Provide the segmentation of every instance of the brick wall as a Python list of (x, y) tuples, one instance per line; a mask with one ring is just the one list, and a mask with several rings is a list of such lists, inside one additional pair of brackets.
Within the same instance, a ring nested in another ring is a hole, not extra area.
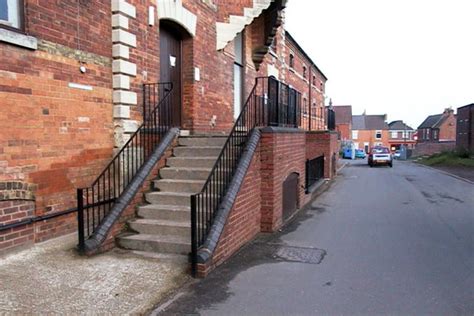
[(282, 184), (291, 173), (297, 173), (299, 176), (299, 196), (298, 207), (303, 206), (306, 202), (304, 191), (305, 175), (306, 140), (304, 131), (289, 132), (277, 131), (272, 131), (272, 129), (267, 129), (262, 132), (261, 144), (262, 186), (261, 196), (262, 202), (262, 211), (261, 230), (264, 232), (272, 232), (279, 228), (282, 224), (283, 200)]
[(452, 113), (450, 113), (446, 120), (442, 123), (439, 129), (439, 140), (442, 141), (455, 141), (456, 139), (456, 116)]
[(431, 155), (436, 153), (440, 153), (444, 151), (451, 151), (455, 149), (456, 145), (457, 144), (453, 141), (451, 142), (426, 142), (418, 143), (414, 149), (412, 155), (414, 157), (426, 155)]
[[(324, 178), (331, 179), (335, 177), (335, 170), (337, 170), (337, 161), (339, 158), (338, 150), (339, 148), (338, 137), (337, 132), (323, 131), (315, 131), (306, 133), (306, 159), (310, 160), (320, 156), (324, 155), (325, 159), (324, 164)], [(333, 157), (337, 158), (335, 161)]]
[(457, 112), (456, 135), (456, 146), (460, 149), (470, 151), (474, 154), (474, 104), (473, 104), (458, 108)]
[[(28, 225), (1, 231), (0, 234), (0, 257), (14, 249), (16, 249), (33, 244), (34, 240), (34, 230), (33, 225)], [(15, 200), (11, 201), (0, 201), (0, 223), (7, 224), (14, 223), (29, 217), (33, 216), (35, 207), (33, 201), (21, 200)]]
[(385, 147), (389, 147), (390, 146), (389, 139), (389, 130), (382, 130), (382, 137), (381, 139), (377, 139), (375, 138), (376, 132), (376, 130), (358, 130), (357, 137), (357, 139), (353, 139), (354, 145), (355, 143), (356, 148), (363, 149), (364, 149), (365, 144), (367, 143), (369, 147), (369, 150), (377, 144), (380, 143)]

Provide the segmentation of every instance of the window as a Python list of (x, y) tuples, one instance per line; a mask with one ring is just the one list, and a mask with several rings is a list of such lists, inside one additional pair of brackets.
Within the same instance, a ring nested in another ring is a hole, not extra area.
[(311, 114), (312, 117), (316, 117), (317, 115), (317, 107), (316, 103), (313, 103), (312, 107)]
[(303, 65), (303, 78), (305, 78), (306, 80), (307, 74), (307, 70), (306, 66)]
[(398, 132), (396, 131), (392, 131), (391, 134), (391, 138), (393, 139), (397, 139), (398, 137)]
[(358, 131), (356, 130), (354, 131), (352, 131), (352, 139), (354, 140), (358, 139)]
[(0, 0), (0, 26), (5, 26), (19, 29), (22, 28), (22, 14), (23, 0)]
[(277, 39), (275, 36), (272, 41), (272, 43), (270, 47), (271, 51), (274, 53), (278, 52), (277, 51)]
[(308, 110), (307, 106), (308, 107), (307, 103), (307, 99), (305, 97), (303, 100), (303, 110), (305, 115), (306, 115), (308, 114)]
[(438, 130), (433, 130), (433, 139), (436, 140), (438, 139), (439, 135), (439, 134)]
[(320, 91), (324, 93), (324, 87), (323, 82), (320, 82)]
[(315, 87), (316, 85), (316, 76), (313, 76), (312, 81), (312, 83)]
[(290, 68), (294, 68), (294, 55), (290, 53), (289, 58), (289, 66)]
[(382, 131), (378, 130), (377, 130), (375, 134), (375, 138), (377, 139), (381, 139), (382, 137)]

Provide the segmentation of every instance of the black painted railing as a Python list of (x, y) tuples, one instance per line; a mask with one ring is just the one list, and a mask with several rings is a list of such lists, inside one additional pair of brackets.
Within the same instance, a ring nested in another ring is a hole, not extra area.
[(91, 236), (110, 211), (116, 200), (120, 197), (142, 166), (149, 158), (162, 139), (173, 126), (171, 111), (171, 99), (172, 83), (155, 83), (143, 85), (144, 118), (143, 122), (96, 179), (89, 187), (77, 189), (78, 229), (79, 242), (78, 247), (80, 251), (85, 251), (85, 240)]
[(192, 263), (193, 275), (195, 275), (197, 266), (197, 251), (204, 244), (212, 226), (218, 209), (228, 189), (247, 144), (253, 128), (269, 126), (298, 127), (300, 118), (300, 93), (272, 77), (263, 78), (257, 78), (254, 86), (221, 151), (201, 191), (191, 196), (191, 221)]
[(306, 161), (306, 183), (305, 187), (307, 193), (308, 192), (309, 188), (318, 181), (323, 178), (324, 178), (324, 155)]
[(330, 108), (328, 108), (327, 111), (327, 129), (330, 130), (335, 130), (336, 128), (336, 115), (334, 110)]

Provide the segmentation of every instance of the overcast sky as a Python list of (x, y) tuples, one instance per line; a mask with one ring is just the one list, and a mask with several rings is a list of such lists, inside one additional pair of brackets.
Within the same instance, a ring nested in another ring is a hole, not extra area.
[(428, 115), (441, 113), (446, 106), (455, 108), (474, 102), (474, 0), (288, 0), (286, 14), (286, 28), (329, 79), (326, 88), (326, 95), (332, 99), (334, 105), (353, 105), (353, 114), (361, 114), (365, 109), (368, 114), (388, 114), (388, 121), (402, 119), (415, 129)]

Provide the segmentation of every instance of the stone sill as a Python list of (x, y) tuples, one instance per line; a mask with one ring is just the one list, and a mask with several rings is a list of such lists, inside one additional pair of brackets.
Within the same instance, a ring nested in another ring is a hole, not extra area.
[(1, 28), (0, 29), (0, 42), (4, 42), (28, 49), (35, 50), (37, 49), (37, 39), (34, 37), (23, 34), (13, 31)]

